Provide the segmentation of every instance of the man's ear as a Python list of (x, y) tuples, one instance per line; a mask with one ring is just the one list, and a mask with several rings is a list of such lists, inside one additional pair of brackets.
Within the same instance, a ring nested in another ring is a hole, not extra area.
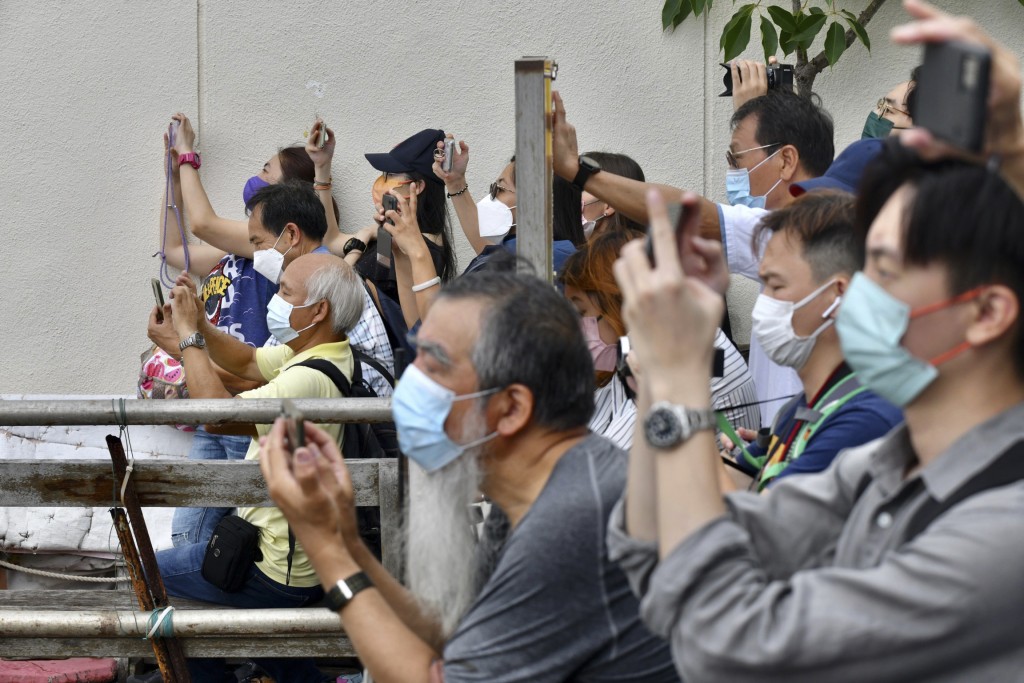
[(284, 229), (285, 235), (284, 240), (288, 243), (289, 247), (295, 247), (303, 240), (303, 233), (297, 224), (289, 222), (285, 225)]
[(792, 145), (784, 145), (780, 150), (778, 155), (782, 162), (780, 172), (780, 177), (785, 183), (795, 182), (794, 178), (800, 170), (800, 155), (796, 148)]
[(981, 293), (976, 301), (976, 312), (966, 331), (965, 340), (976, 347), (992, 342), (1004, 336), (1015, 326), (1020, 324), (1020, 303), (1013, 290), (1004, 285), (993, 285), (988, 287)]
[(331, 314), (330, 303), (325, 299), (318, 301), (315, 305), (314, 314), (310, 324), (317, 324), (329, 318)]
[(531, 422), (534, 404), (534, 398), (531, 390), (521, 384), (512, 384), (497, 394), (490, 402), (488, 410), (494, 417), (496, 421), (494, 430), (502, 437), (511, 437), (522, 431)]

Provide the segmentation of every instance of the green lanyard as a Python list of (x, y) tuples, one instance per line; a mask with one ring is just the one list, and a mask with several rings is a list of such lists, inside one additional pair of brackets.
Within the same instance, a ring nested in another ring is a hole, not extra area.
[(746, 447), (745, 442), (737, 433), (725, 416), (724, 412), (720, 411), (716, 411), (716, 417), (718, 429), (731, 440), (735, 446), (739, 448), (746, 462), (753, 467), (759, 470), (763, 466), (764, 456), (758, 458), (749, 453)]

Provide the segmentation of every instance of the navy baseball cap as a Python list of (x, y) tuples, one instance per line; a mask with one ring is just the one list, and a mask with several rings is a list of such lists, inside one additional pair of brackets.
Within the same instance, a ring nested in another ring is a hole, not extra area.
[(434, 161), (434, 152), (437, 142), (444, 140), (445, 134), (443, 130), (435, 129), (425, 129), (404, 140), (396, 145), (390, 152), (382, 153), (366, 153), (365, 158), (374, 168), (384, 173), (395, 173), (404, 174), (415, 172), (420, 174), (430, 181), (442, 183), (441, 179), (434, 174), (432, 168)]
[(790, 192), (792, 196), (797, 197), (807, 192), (822, 189), (838, 189), (855, 194), (866, 166), (880, 154), (883, 146), (883, 140), (877, 139), (864, 139), (852, 143), (839, 154), (823, 176), (796, 183), (790, 186)]

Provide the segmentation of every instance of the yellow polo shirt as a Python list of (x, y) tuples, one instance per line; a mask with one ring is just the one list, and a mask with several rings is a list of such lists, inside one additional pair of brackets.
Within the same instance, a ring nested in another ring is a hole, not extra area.
[[(340, 342), (319, 345), (296, 355), (287, 345), (256, 349), (256, 359), (260, 371), (268, 381), (267, 385), (238, 394), (242, 398), (338, 398), (342, 395), (329, 377), (318, 370), (302, 367), (283, 372), (293, 365), (314, 358), (321, 358), (333, 362), (349, 380), (353, 372), (353, 359), (348, 340)], [(237, 512), (239, 516), (261, 529), (260, 546), (263, 556), (257, 567), (274, 581), (285, 585), (287, 575), (288, 525), (283, 513), (276, 507), (239, 508)], [(316, 586), (319, 581), (301, 545), (296, 543), (289, 585), (301, 587)], [(259, 455), (258, 439), (254, 439), (248, 449), (245, 460), (257, 460)], [(341, 424), (318, 424), (337, 440), (341, 430)], [(272, 425), (260, 424), (255, 426), (260, 437), (269, 433)]]

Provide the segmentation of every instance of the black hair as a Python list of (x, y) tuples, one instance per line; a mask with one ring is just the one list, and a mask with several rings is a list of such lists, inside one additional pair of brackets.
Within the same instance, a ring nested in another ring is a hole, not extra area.
[[(906, 205), (902, 240), (904, 262), (917, 267), (937, 263), (948, 269), (948, 285), (954, 296), (982, 285), (999, 283), (1011, 289), (1020, 303), (1024, 303), (1024, 202), (998, 174), (980, 166), (959, 161), (927, 162), (895, 140), (886, 141), (882, 153), (867, 167), (859, 189), (856, 224), (858, 235), (863, 238), (886, 202), (903, 186), (909, 186), (914, 194)], [(1020, 318), (1014, 331), (1015, 364), (1018, 376), (1024, 379), (1024, 347)]]
[(403, 174), (417, 182), (423, 182), (424, 189), (417, 197), (417, 220), (421, 233), (426, 234), (440, 235), (443, 258), (439, 275), (444, 283), (454, 278), (457, 274), (456, 256), (453, 241), (450, 216), (448, 210), (444, 184), (430, 181), (421, 172), (409, 171)]
[(905, 107), (912, 120), (916, 119), (917, 97), (917, 83), (921, 67), (920, 65), (914, 68), (911, 72), (907, 91), (905, 98)]
[(819, 283), (839, 274), (851, 275), (862, 267), (864, 259), (864, 239), (854, 231), (855, 199), (852, 194), (838, 190), (816, 190), (802, 195), (788, 206), (765, 214), (755, 229), (753, 235), (754, 252), (758, 252), (766, 232), (775, 233), (786, 230), (787, 235), (797, 238), (803, 258), (809, 265), (814, 279)]
[(834, 159), (834, 128), (831, 116), (821, 107), (819, 98), (807, 99), (785, 89), (776, 89), (746, 102), (732, 115), (731, 124), (733, 130), (748, 117), (757, 116), (756, 139), (759, 145), (793, 145), (799, 153), (800, 164), (811, 177), (823, 176)]
[(306, 237), (322, 243), (327, 231), (327, 221), (323, 206), (310, 184), (299, 180), (291, 180), (269, 185), (257, 191), (246, 205), (246, 212), (250, 215), (261, 206), (260, 220), (264, 227), (276, 236), (280, 236), (287, 223), (294, 223)]
[(595, 381), (593, 364), (575, 310), (550, 284), (535, 276), (510, 272), (480, 271), (464, 275), (445, 285), (437, 299), (477, 299), (487, 303), (482, 309), (479, 332), (472, 354), (472, 361), (478, 376), (480, 389), (503, 388), (515, 383), (524, 385), (532, 392), (534, 404), (532, 423), (553, 430), (568, 430), (586, 426), (594, 410)]
[[(586, 241), (582, 225), (582, 191), (570, 182), (556, 175), (553, 178), (553, 219), (552, 223), (553, 241), (570, 241), (573, 245), (578, 247)], [(512, 165), (512, 177), (513, 183), (517, 185), (515, 166), (515, 155), (509, 160)]]
[[(632, 158), (624, 154), (605, 152), (587, 152), (583, 155), (590, 157), (600, 165), (603, 173), (609, 173), (619, 176), (645, 182), (645, 175), (640, 165)], [(597, 229), (601, 232), (614, 231), (645, 231), (647, 227), (628, 217), (619, 210), (614, 213), (602, 219)]]
[[(315, 165), (303, 145), (294, 145), (278, 149), (278, 159), (281, 167), (282, 181), (300, 180), (312, 183), (315, 178)], [(332, 208), (336, 221), (340, 221), (340, 210), (332, 194)]]

